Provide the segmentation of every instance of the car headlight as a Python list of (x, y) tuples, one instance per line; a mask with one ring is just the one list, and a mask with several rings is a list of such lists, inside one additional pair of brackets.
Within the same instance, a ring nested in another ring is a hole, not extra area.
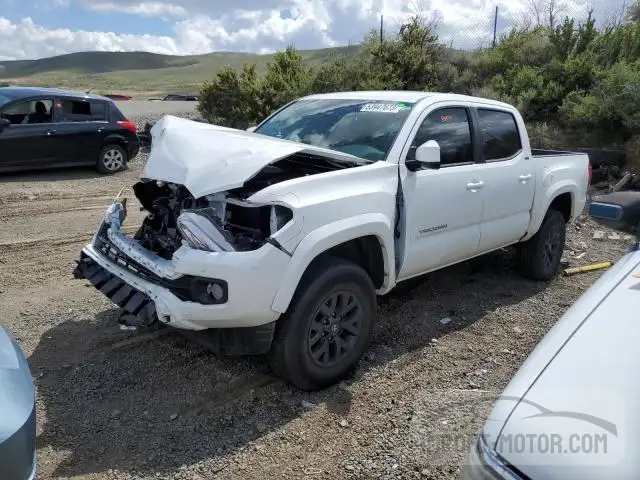
[(488, 444), (483, 434), (479, 436), (473, 447), (473, 451), (469, 463), (466, 467), (464, 478), (471, 480), (522, 480), (523, 478), (514, 471)]
[(195, 211), (185, 211), (177, 218), (177, 226), (182, 236), (189, 246), (195, 249), (214, 252), (227, 251), (234, 251), (236, 250), (222, 230), (216, 226), (218, 222), (213, 209), (202, 209)]

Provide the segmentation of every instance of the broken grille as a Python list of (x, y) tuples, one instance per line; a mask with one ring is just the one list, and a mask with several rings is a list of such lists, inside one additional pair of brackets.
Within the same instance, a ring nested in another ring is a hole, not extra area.
[(92, 285), (106, 296), (114, 303), (129, 313), (135, 316), (137, 321), (140, 325), (151, 324), (157, 319), (154, 302), (145, 294), (137, 290), (126, 283), (118, 277), (112, 274), (87, 256), (83, 255), (78, 262), (74, 275), (80, 278), (86, 278)]

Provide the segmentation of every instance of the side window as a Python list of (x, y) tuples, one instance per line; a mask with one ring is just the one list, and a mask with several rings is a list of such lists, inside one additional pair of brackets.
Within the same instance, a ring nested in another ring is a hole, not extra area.
[(522, 148), (518, 127), (515, 118), (511, 113), (500, 111), (485, 109), (478, 109), (479, 127), (482, 136), (483, 146), (483, 150), (485, 161), (508, 159), (518, 153)]
[(420, 126), (409, 151), (408, 158), (414, 159), (417, 147), (430, 140), (435, 140), (439, 144), (441, 152), (441, 165), (447, 165), (473, 162), (473, 148), (470, 124), (467, 109), (458, 107), (435, 110), (428, 115)]
[(9, 120), (11, 124), (16, 125), (52, 123), (52, 113), (53, 99), (41, 99), (39, 100), (33, 100), (19, 103), (3, 111), (1, 117)]
[(92, 120), (97, 121), (103, 121), (107, 119), (107, 110), (105, 102), (97, 101), (91, 101), (90, 104), (90, 112)]
[(61, 106), (61, 115), (64, 121), (69, 122), (77, 122), (100, 121), (106, 120), (106, 105), (104, 102), (96, 101), (70, 100), (63, 100), (60, 102)]

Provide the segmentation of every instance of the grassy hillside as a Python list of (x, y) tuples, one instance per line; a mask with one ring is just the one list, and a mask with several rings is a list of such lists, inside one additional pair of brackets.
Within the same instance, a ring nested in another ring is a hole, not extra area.
[[(175, 90), (184, 91), (197, 91), (203, 81), (212, 79), (216, 71), (225, 66), (240, 67), (245, 63), (256, 63), (260, 69), (271, 59), (272, 55), (259, 55), (243, 53), (221, 52), (191, 56), (178, 56), (162, 55), (145, 52), (81, 52), (36, 60), (14, 61), (0, 62), (0, 80), (13, 83), (40, 86), (56, 86), (66, 88), (93, 88), (99, 91), (162, 92)], [(340, 51), (358, 51), (358, 46), (302, 51), (303, 58), (312, 64), (324, 61), (333, 53)]]

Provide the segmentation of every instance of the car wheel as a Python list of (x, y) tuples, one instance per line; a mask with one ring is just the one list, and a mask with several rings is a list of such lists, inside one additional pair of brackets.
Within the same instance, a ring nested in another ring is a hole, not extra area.
[(566, 232), (566, 225), (564, 217), (559, 211), (553, 209), (549, 209), (537, 233), (527, 241), (518, 246), (518, 252), (520, 268), (524, 275), (535, 280), (546, 281), (551, 279), (555, 274), (561, 261), (564, 249)]
[(376, 315), (376, 293), (372, 282), (367, 272), (357, 265), (341, 258), (326, 256), (314, 262), (303, 277), (287, 312), (279, 321), (271, 350), (267, 356), (273, 372), (301, 389), (309, 391), (318, 390), (336, 383), (353, 369), (368, 347)]
[(111, 174), (119, 172), (125, 169), (128, 162), (127, 153), (120, 145), (114, 144), (108, 144), (102, 148), (98, 156), (97, 167), (98, 171), (102, 173)]

